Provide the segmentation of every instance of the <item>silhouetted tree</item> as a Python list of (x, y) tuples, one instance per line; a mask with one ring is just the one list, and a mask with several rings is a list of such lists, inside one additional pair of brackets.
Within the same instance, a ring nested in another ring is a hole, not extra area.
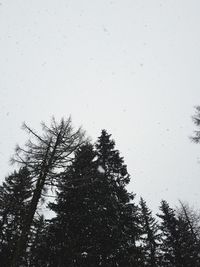
[[(107, 190), (109, 198), (112, 204), (113, 210), (114, 225), (110, 224), (113, 237), (110, 243), (105, 241), (104, 247), (108, 249), (105, 250), (105, 260), (104, 264), (107, 265), (106, 260), (107, 256), (106, 254), (110, 247), (115, 248), (115, 252), (111, 254), (117, 257), (113, 257), (116, 265), (119, 264), (119, 266), (127, 266), (132, 265), (139, 266), (140, 258), (140, 250), (136, 247), (136, 243), (139, 238), (139, 229), (138, 225), (139, 221), (138, 212), (138, 208), (133, 202), (134, 196), (132, 193), (128, 193), (126, 187), (130, 181), (130, 176), (127, 170), (127, 167), (124, 161), (123, 157), (121, 157), (119, 151), (115, 147), (115, 142), (111, 139), (111, 135), (106, 132), (106, 130), (102, 130), (101, 134), (96, 144), (96, 149), (98, 157), (97, 161), (99, 167), (103, 169), (103, 177), (107, 186)], [(111, 244), (114, 242), (114, 245)]]
[(59, 184), (59, 191), (57, 196), (56, 203), (52, 203), (49, 205), (52, 210), (56, 212), (56, 218), (52, 219), (50, 230), (55, 241), (56, 251), (55, 266), (82, 266), (86, 260), (88, 263), (88, 258), (95, 258), (95, 248), (98, 244), (93, 243), (94, 228), (93, 221), (97, 220), (98, 204), (99, 199), (97, 195), (98, 190), (100, 190), (97, 186), (98, 175), (96, 162), (94, 161), (95, 155), (96, 155), (91, 144), (87, 144), (82, 146), (76, 151), (74, 160), (71, 166), (70, 165), (64, 174), (63, 172), (62, 179)]
[[(138, 226), (137, 207), (129, 201), (133, 199), (133, 195), (128, 193), (125, 187), (128, 183), (130, 179), (123, 160), (119, 155), (118, 151), (114, 149), (114, 141), (110, 140), (110, 136), (104, 130), (101, 136), (98, 140), (95, 151), (91, 144), (87, 144), (81, 147), (76, 152), (75, 158), (72, 164), (63, 175), (62, 183), (59, 190), (56, 203), (51, 203), (50, 206), (57, 214), (56, 218), (52, 219), (52, 228), (57, 236), (57, 260), (55, 266), (116, 266), (133, 266), (131, 262), (137, 262), (136, 243), (138, 239)], [(134, 254), (136, 256), (131, 259)]]
[(180, 207), (177, 207), (176, 211), (177, 215), (178, 216), (182, 218), (187, 221), (188, 224), (190, 228), (190, 230), (193, 236), (197, 241), (200, 240), (200, 213), (189, 206), (189, 204), (185, 202), (179, 201), (180, 205)]
[(49, 266), (50, 251), (48, 242), (49, 240), (47, 227), (47, 223), (45, 222), (44, 217), (45, 216), (41, 215), (35, 221), (33, 225), (34, 227), (34, 231), (30, 248), (28, 255), (28, 267), (44, 267)]
[(140, 218), (142, 234), (141, 239), (142, 243), (142, 247), (144, 255), (144, 266), (153, 267), (159, 266), (160, 257), (159, 252), (160, 240), (161, 236), (159, 232), (159, 226), (156, 220), (153, 216), (151, 211), (150, 210), (147, 206), (146, 202), (141, 197), (140, 202)]
[(161, 248), (162, 256), (162, 264), (163, 266), (172, 267), (177, 267), (181, 266), (180, 263), (181, 255), (179, 239), (179, 234), (178, 223), (177, 219), (175, 215), (175, 211), (169, 207), (169, 205), (166, 201), (162, 201), (161, 204), (160, 209), (162, 213), (162, 214), (157, 215), (161, 218), (161, 221), (160, 228), (162, 232), (162, 243)]
[(170, 208), (166, 201), (162, 201), (160, 209), (163, 213), (158, 216), (162, 219), (161, 223), (161, 227), (163, 238), (163, 242), (161, 247), (163, 255), (162, 262), (162, 266), (185, 267), (199, 266), (199, 259), (198, 257), (199, 251), (196, 246), (194, 238), (190, 230), (190, 227), (188, 223), (185, 219), (181, 217), (177, 217), (174, 210)]
[(17, 147), (15, 156), (13, 157), (13, 161), (28, 167), (32, 176), (35, 180), (35, 187), (26, 219), (23, 226), (22, 233), (17, 244), (12, 263), (12, 267), (16, 267), (19, 265), (18, 260), (25, 251), (26, 247), (27, 239), (34, 216), (44, 188), (55, 181), (58, 177), (59, 171), (65, 169), (71, 160), (71, 157), (76, 149), (83, 143), (83, 133), (81, 129), (74, 131), (72, 127), (70, 118), (66, 120), (62, 119), (60, 123), (57, 123), (53, 117), (50, 127), (43, 123), (43, 133), (40, 135), (26, 125), (24, 125), (25, 130), (27, 130), (31, 136), (31, 139), (26, 144), (25, 148)]
[(23, 226), (25, 222), (25, 216), (28, 211), (32, 194), (32, 179), (30, 173), (26, 167), (24, 167), (5, 178), (5, 180), (0, 188), (0, 238), (1, 242), (0, 247), (0, 261), (3, 266), (9, 266), (15, 248), (18, 240), (21, 234)]
[[(188, 255), (188, 262), (190, 262), (192, 267), (192, 264), (196, 266), (200, 266), (200, 217), (198, 213), (191, 208), (188, 204), (181, 202), (183, 201), (178, 201), (180, 202), (180, 208), (177, 209), (177, 215), (179, 219), (182, 223), (183, 229), (184, 230), (182, 235), (185, 240), (184, 241), (187, 247), (186, 252)], [(189, 267), (189, 263), (188, 264)]]

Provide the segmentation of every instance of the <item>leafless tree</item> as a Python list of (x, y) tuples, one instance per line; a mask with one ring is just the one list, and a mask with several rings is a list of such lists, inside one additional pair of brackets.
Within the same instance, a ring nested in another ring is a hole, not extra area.
[(182, 218), (188, 223), (190, 230), (191, 233), (196, 241), (197, 243), (200, 239), (200, 212), (196, 210), (187, 203), (179, 200), (180, 206), (176, 210), (178, 216)]
[(30, 205), (29, 211), (20, 237), (18, 241), (14, 255), (12, 260), (11, 267), (15, 267), (19, 266), (19, 261), (26, 249), (27, 240), (37, 207), (42, 195), (42, 193), (46, 186), (55, 184), (59, 178), (59, 173), (65, 170), (71, 161), (73, 157), (74, 152), (79, 146), (85, 142), (85, 136), (83, 131), (80, 127), (76, 132), (72, 127), (71, 118), (63, 119), (58, 123), (56, 121), (53, 117), (50, 127), (43, 123), (42, 124), (42, 134), (38, 134), (24, 123), (23, 128), (31, 135), (24, 147), (17, 146), (15, 154), (12, 159), (12, 163), (18, 163), (21, 165), (27, 166), (31, 173), (35, 185), (32, 199)]

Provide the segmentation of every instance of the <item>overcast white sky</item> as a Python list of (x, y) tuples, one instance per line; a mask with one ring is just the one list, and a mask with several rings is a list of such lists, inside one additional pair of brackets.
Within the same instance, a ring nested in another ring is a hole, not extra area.
[(165, 199), (173, 205), (177, 204), (178, 199), (185, 200), (199, 207), (200, 201), (200, 146), (191, 143), (189, 137), (195, 128), (191, 120), (194, 110), (194, 106), (200, 104), (200, 0), (187, 0), (90, 0), (0, 0), (0, 115), (0, 161), (1, 179), (15, 167), (10, 167), (8, 162), (16, 143), (23, 144), (27, 137), (20, 128), (23, 120), (37, 130), (41, 121), (49, 122), (51, 114), (58, 118), (71, 115), (75, 126), (82, 125), (95, 142), (102, 128), (107, 129), (112, 135), (128, 166), (132, 179), (129, 189), (146, 199), (150, 207), (157, 210), (161, 199)]

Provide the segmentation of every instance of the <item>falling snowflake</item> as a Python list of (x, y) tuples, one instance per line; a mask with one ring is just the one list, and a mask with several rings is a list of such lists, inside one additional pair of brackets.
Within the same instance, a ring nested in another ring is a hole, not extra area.
[(81, 252), (82, 257), (87, 257), (88, 253), (87, 252), (83, 252), (82, 254)]
[(104, 174), (105, 172), (104, 168), (100, 165), (99, 165), (97, 169), (98, 172)]

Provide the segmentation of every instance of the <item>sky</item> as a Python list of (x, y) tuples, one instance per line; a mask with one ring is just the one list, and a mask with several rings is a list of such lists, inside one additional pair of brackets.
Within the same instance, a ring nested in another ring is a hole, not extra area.
[(128, 190), (137, 194), (137, 199), (142, 196), (152, 210), (157, 211), (162, 198), (174, 206), (178, 204), (178, 200), (186, 201), (198, 208), (200, 203), (200, 145), (193, 144), (189, 138), (195, 129), (191, 117), (194, 113), (194, 106), (200, 105), (200, 80), (199, 76), (200, 62), (200, 1), (196, 0), (84, 0), (36, 0), (32, 1), (22, 0), (0, 0), (0, 114), (0, 160), (1, 180), (18, 166), (10, 166), (9, 160), (17, 143), (23, 145), (28, 137), (21, 127), (23, 121), (40, 133), (40, 121), (49, 123), (52, 115), (57, 119), (71, 115), (74, 127), (82, 126), (94, 143), (100, 134), (101, 129), (105, 129), (111, 134), (127, 165), (132, 178)]

